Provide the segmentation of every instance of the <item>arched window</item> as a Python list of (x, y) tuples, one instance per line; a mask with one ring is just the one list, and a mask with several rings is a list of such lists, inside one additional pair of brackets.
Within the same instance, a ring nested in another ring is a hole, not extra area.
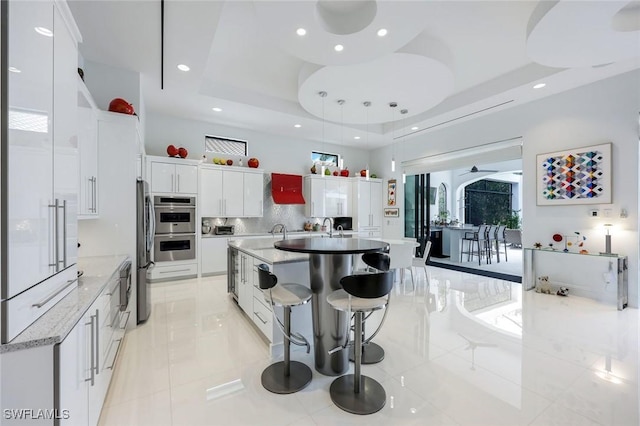
[(438, 189), (438, 214), (441, 218), (445, 218), (448, 216), (447, 201), (447, 190), (445, 184), (441, 183)]

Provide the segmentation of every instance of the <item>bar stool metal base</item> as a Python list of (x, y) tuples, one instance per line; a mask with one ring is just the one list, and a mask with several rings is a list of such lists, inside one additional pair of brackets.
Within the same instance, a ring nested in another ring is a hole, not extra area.
[(264, 370), (261, 377), (261, 381), (264, 388), (271, 392), (278, 394), (287, 394), (294, 393), (305, 388), (311, 382), (312, 376), (312, 370), (306, 365), (297, 361), (290, 361), (290, 375), (285, 377), (285, 365), (284, 360), (271, 365)]
[[(375, 343), (371, 342), (363, 346), (361, 364), (374, 364), (380, 362), (384, 359), (385, 355), (384, 349), (379, 345)], [(354, 346), (349, 348), (349, 361), (355, 362)]]
[(365, 415), (377, 412), (383, 408), (386, 402), (386, 393), (382, 385), (372, 378), (362, 375), (361, 380), (360, 393), (354, 393), (354, 374), (348, 374), (335, 379), (330, 386), (330, 395), (334, 404), (343, 410), (353, 414)]

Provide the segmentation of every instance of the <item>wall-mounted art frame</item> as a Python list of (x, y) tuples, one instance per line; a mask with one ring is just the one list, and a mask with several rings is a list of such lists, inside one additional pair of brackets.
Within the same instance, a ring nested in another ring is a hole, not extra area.
[(384, 211), (384, 217), (399, 217), (399, 208), (385, 208)]
[(537, 205), (604, 204), (612, 203), (612, 188), (611, 143), (571, 149), (536, 155), (536, 187)]
[(395, 179), (388, 181), (388, 196), (387, 205), (390, 206), (397, 206), (396, 197), (397, 184)]

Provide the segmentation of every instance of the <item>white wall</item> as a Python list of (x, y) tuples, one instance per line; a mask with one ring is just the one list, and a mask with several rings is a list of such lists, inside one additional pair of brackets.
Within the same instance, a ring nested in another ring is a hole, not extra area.
[[(628, 73), (522, 105), (467, 121), (418, 136), (405, 142), (402, 160), (408, 160), (520, 136), (523, 136), (523, 245), (530, 248), (535, 242), (547, 243), (554, 233), (578, 231), (587, 236), (586, 247), (591, 253), (604, 250), (604, 233), (601, 228), (604, 218), (593, 219), (587, 215), (594, 205), (553, 206), (536, 206), (536, 154), (611, 142), (613, 146), (613, 204), (599, 205), (600, 210), (611, 208), (614, 215), (606, 220), (616, 224), (612, 250), (629, 256), (630, 305), (638, 307), (638, 166), (639, 159), (638, 138), (638, 114), (640, 110), (640, 70)], [(394, 178), (401, 179), (401, 169), (392, 175), (388, 161), (392, 149), (388, 147), (373, 152), (371, 165), (386, 172), (380, 173), (385, 179)], [(388, 238), (402, 237), (401, 227), (384, 224), (383, 233)], [(628, 219), (618, 218), (621, 208), (628, 210)], [(404, 205), (403, 197), (398, 197), (401, 210)]]
[[(204, 152), (204, 141), (205, 135), (212, 135), (248, 141), (249, 156), (258, 158), (260, 162), (260, 168), (269, 173), (273, 172), (305, 175), (310, 173), (312, 163), (310, 157), (313, 150), (338, 154), (344, 157), (344, 165), (353, 173), (367, 167), (368, 153), (363, 150), (326, 143), (308, 141), (301, 139), (292, 139), (277, 135), (258, 132), (251, 130), (158, 114), (147, 110), (145, 141), (146, 154), (152, 155), (166, 156), (166, 147), (170, 144), (187, 148), (190, 159), (200, 159)], [(208, 155), (208, 159), (212, 159), (212, 155)]]
[(84, 60), (84, 81), (99, 109), (107, 111), (110, 101), (115, 98), (122, 98), (132, 104), (138, 116), (142, 119), (144, 115), (144, 105), (141, 104), (141, 92), (140, 73), (111, 66), (96, 62)]

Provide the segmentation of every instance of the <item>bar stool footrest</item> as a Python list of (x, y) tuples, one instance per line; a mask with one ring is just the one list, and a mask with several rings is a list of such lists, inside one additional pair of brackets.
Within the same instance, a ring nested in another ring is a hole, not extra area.
[(343, 410), (353, 414), (365, 415), (377, 412), (383, 408), (386, 402), (386, 393), (382, 385), (372, 378), (362, 375), (361, 380), (360, 393), (354, 393), (354, 383), (355, 375), (349, 374), (335, 379), (330, 386), (330, 395), (332, 400), (335, 405)]
[[(373, 364), (381, 362), (385, 356), (385, 352), (383, 348), (379, 345), (375, 343), (371, 342), (363, 346), (361, 364)], [(351, 362), (355, 362), (354, 346), (349, 347), (349, 359)]]
[(283, 360), (272, 364), (264, 370), (261, 377), (261, 381), (264, 388), (271, 392), (278, 394), (287, 394), (294, 393), (303, 389), (311, 382), (312, 376), (312, 370), (306, 365), (297, 361), (290, 361), (290, 375), (285, 377), (285, 365)]

